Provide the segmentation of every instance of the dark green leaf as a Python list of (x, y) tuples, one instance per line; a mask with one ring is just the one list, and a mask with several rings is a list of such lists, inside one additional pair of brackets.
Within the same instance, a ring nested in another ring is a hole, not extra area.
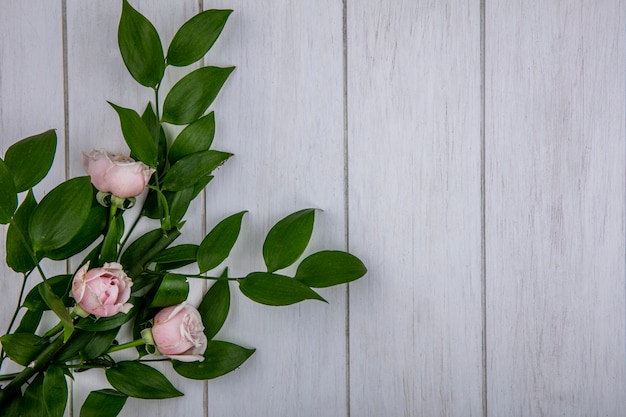
[(23, 139), (15, 143), (8, 148), (5, 154), (5, 161), (7, 166), (13, 177), (15, 187), (17, 192), (25, 191), (33, 187), (38, 183), (46, 176), (52, 165), (56, 150), (57, 138), (55, 130), (49, 130), (40, 134)]
[(214, 170), (225, 162), (233, 154), (213, 150), (209, 150), (189, 155), (179, 160), (170, 168), (163, 181), (163, 190), (177, 191), (186, 189), (206, 177)]
[(367, 271), (365, 265), (356, 257), (350, 253), (339, 251), (322, 251), (311, 255), (304, 259), (298, 267), (295, 278), (299, 280), (308, 286), (315, 288), (328, 287), (353, 281), (363, 276)]
[(84, 345), (80, 352), (80, 356), (82, 360), (88, 360), (93, 359), (107, 352), (111, 346), (118, 333), (119, 329), (120, 328), (116, 327), (110, 330), (91, 333), (92, 335), (91, 339)]
[(109, 103), (117, 112), (120, 120), (122, 133), (128, 146), (131, 150), (133, 156), (144, 163), (149, 166), (154, 167), (156, 163), (157, 151), (156, 144), (151, 134), (146, 125), (138, 113), (131, 109), (121, 107), (109, 102)]
[(162, 121), (177, 125), (181, 125), (193, 122), (199, 118), (208, 108), (214, 100), (227, 79), (234, 69), (234, 67), (223, 68), (207, 66), (198, 69), (192, 72), (187, 75), (174, 85), (166, 97), (164, 103)]
[(70, 242), (82, 228), (89, 215), (92, 202), (92, 187), (89, 177), (78, 177), (62, 183), (49, 192), (35, 209), (30, 221), (29, 232), (35, 251), (50, 251), (60, 248)]
[(300, 211), (293, 213), (279, 221), (268, 233), (263, 246), (263, 256), (269, 272), (273, 272), (287, 267), (291, 265), (301, 256), (309, 242), (312, 234), (313, 229), (315, 209), (305, 209)]
[[(127, 313), (120, 312), (110, 317), (101, 317), (96, 319), (91, 317), (82, 318), (76, 323), (75, 327), (82, 330), (98, 332), (103, 331), (108, 331), (117, 328), (131, 320), (136, 315), (136, 308), (134, 307)], [(132, 296), (129, 301), (129, 302), (135, 305), (136, 301)]]
[(108, 209), (96, 202), (92, 206), (89, 212), (88, 217), (83, 226), (73, 238), (68, 243), (57, 249), (44, 252), (42, 255), (47, 258), (55, 260), (64, 260), (83, 251), (101, 236), (105, 231), (108, 215)]
[(108, 229), (104, 238), (100, 257), (101, 263), (116, 261), (118, 256), (118, 249), (124, 230), (124, 220), (122, 215), (119, 213), (114, 217), (113, 217), (109, 223)]
[(209, 184), (214, 177), (212, 176), (204, 176), (198, 181), (194, 184), (194, 191), (193, 198), (195, 199), (200, 192)]
[(54, 366), (49, 366), (45, 372), (43, 384), (43, 395), (48, 417), (62, 417), (66, 407), (68, 396), (67, 382), (63, 371), (60, 367)]
[(186, 300), (189, 292), (189, 284), (186, 277), (182, 275), (172, 274), (166, 274), (161, 282), (155, 295), (149, 307), (164, 307), (179, 304)]
[(169, 151), (168, 156), (170, 163), (174, 163), (183, 157), (194, 153), (204, 151), (209, 149), (214, 138), (215, 130), (215, 121), (214, 112), (210, 112), (208, 115), (204, 116), (187, 126), (177, 137)]
[(131, 397), (147, 399), (161, 399), (182, 396), (183, 394), (175, 388), (163, 374), (151, 367), (134, 361), (125, 361), (119, 362), (116, 366), (106, 370), (106, 376), (110, 384), (118, 391)]
[(31, 383), (25, 389), (23, 398), (21, 402), (21, 417), (40, 417), (47, 416), (43, 394), (43, 383), (44, 377), (42, 373), (39, 373)]
[(185, 362), (173, 361), (173, 368), (179, 374), (187, 378), (201, 380), (212, 379), (221, 376), (234, 370), (246, 361), (255, 351), (255, 349), (247, 349), (231, 343), (222, 341), (209, 341), (202, 362)]
[(246, 278), (239, 281), (240, 285), (240, 291), (247, 297), (256, 302), (267, 305), (278, 306), (288, 305), (303, 301), (307, 299), (316, 299), (321, 301), (325, 301), (321, 296), (299, 281), (285, 276), (275, 274), (258, 272), (249, 274)]
[(199, 248), (197, 257), (198, 259), (198, 264), (201, 274), (216, 267), (224, 261), (229, 255), (239, 235), (243, 217), (246, 212), (242, 211), (226, 218), (216, 225), (203, 240)]
[(198, 245), (192, 244), (184, 244), (176, 246), (166, 249), (153, 258), (154, 262), (162, 264), (174, 263), (183, 262), (187, 262), (191, 263), (196, 261), (196, 258), (198, 249)]
[(24, 314), (17, 329), (16, 328), (15, 333), (29, 333), (34, 334), (39, 325), (40, 322), (43, 315), (43, 310), (36, 311), (32, 311), (27, 309)]
[(24, 333), (17, 333), (13, 334), (8, 334), (0, 337), (0, 342), (4, 351), (11, 360), (23, 366), (26, 366), (37, 357), (37, 356), (48, 344), (47, 340), (34, 334)]
[(97, 391), (91, 391), (80, 410), (80, 417), (114, 417), (118, 416), (124, 405), (128, 397), (125, 395), (115, 390), (109, 389), (105, 389)]
[(173, 39), (168, 50), (167, 57), (168, 64), (175, 66), (185, 66), (193, 63), (199, 60), (213, 45), (221, 33), (232, 10), (207, 10), (195, 16), (188, 21), (178, 30)]
[(179, 225), (187, 211), (190, 204), (193, 199), (194, 192), (193, 187), (189, 187), (175, 193), (169, 206), (170, 208), (170, 218), (173, 225)]
[[(10, 399), (6, 399), (8, 400), (0, 410), (0, 417), (20, 417), (20, 409), (22, 397), (22, 394), (20, 390), (18, 390), (12, 394)], [(1, 392), (0, 396), (2, 396)]]
[(10, 221), (17, 207), (17, 192), (14, 184), (12, 175), (4, 161), (0, 158), (0, 224), (8, 224)]
[(163, 230), (159, 228), (148, 232), (137, 239), (125, 250), (121, 257), (121, 263), (127, 272), (131, 267), (136, 265), (143, 257), (147, 251), (153, 247), (161, 238), (163, 235)]
[[(74, 302), (69, 296), (69, 292), (72, 275), (60, 275), (48, 279), (46, 282), (51, 288), (53, 293), (57, 295), (63, 302), (66, 307), (71, 306)], [(22, 305), (32, 311), (43, 311), (50, 309), (41, 296), (40, 289), (45, 283), (41, 282), (34, 287), (27, 295)]]
[[(141, 117), (152, 137), (155, 143), (158, 143), (157, 160), (157, 169), (159, 177), (163, 173), (166, 168), (167, 154), (167, 142), (165, 133), (155, 114), (151, 103), (148, 104)], [(131, 157), (135, 159), (137, 158), (131, 153)]]
[(199, 305), (198, 310), (202, 317), (202, 321), (205, 327), (204, 332), (208, 340), (212, 339), (216, 335), (223, 325), (228, 315), (230, 304), (230, 290), (228, 280), (225, 279), (216, 281), (207, 292)]
[(61, 298), (55, 294), (51, 287), (46, 281), (40, 284), (42, 285), (38, 285), (40, 295), (44, 301), (63, 323), (65, 328), (69, 329), (73, 328), (73, 320)]
[(30, 254), (34, 252), (28, 231), (30, 219), (37, 205), (32, 192), (30, 190), (25, 199), (15, 213), (13, 221), (8, 228), (6, 238), (6, 263), (16, 272), (27, 272), (35, 268), (35, 262)]
[(156, 87), (160, 82), (163, 76), (165, 65), (162, 45), (158, 34), (152, 23), (136, 10), (125, 0), (124, 0), (120, 22), (118, 29), (118, 43), (123, 60), (127, 68), (135, 80), (141, 84), (148, 87)]

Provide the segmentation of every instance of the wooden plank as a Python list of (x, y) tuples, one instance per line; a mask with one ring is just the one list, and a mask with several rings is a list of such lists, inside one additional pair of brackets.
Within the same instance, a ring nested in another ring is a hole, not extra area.
[(622, 416), (626, 392), (624, 263), (625, 173), (624, 143), (625, 51), (625, 2), (552, 1), (540, 3), (522, 0), (513, 7), (506, 1), (488, 1), (486, 19), (486, 141), (487, 157), (486, 212), (488, 399), (489, 414), (495, 416), (561, 415)]
[(348, 3), (347, 21), (350, 249), (363, 256), (370, 269), (367, 278), (350, 286), (350, 394), (351, 414), (357, 416), (483, 416), (482, 383), (481, 253), (480, 17), (479, 2), (371, 0)]
[[(35, 195), (38, 200), (65, 178), (64, 160), (64, 106), (62, 35), (62, 17), (60, 5), (43, 0), (32, 0), (26, 1), (12, 0), (3, 2), (0, 17), (0, 154), (4, 155), (7, 148), (16, 141), (52, 129), (57, 129), (58, 143), (54, 164), (47, 178), (35, 187)], [(18, 301), (22, 277), (7, 267), (4, 261), (6, 252), (5, 243), (6, 227), (2, 226), (0, 242), (0, 252), (2, 260), (0, 268), (0, 293), (2, 297), (0, 304), (0, 335), (5, 333)], [(44, 269), (49, 276), (65, 272), (65, 263), (44, 262)], [(35, 272), (27, 281), (26, 291), (42, 280)], [(9, 372), (10, 368), (3, 366), (2, 373)], [(55, 318), (44, 319), (52, 322)], [(42, 68), (42, 61), (47, 64)]]
[[(121, 2), (94, 2), (68, 1), (67, 8), (68, 42), (69, 138), (71, 144), (69, 162), (71, 176), (85, 175), (81, 162), (81, 153), (103, 148), (113, 152), (129, 154), (121, 133), (118, 116), (107, 101), (142, 112), (149, 100), (154, 101), (153, 91), (136, 83), (125, 68), (117, 44), (117, 29), (121, 12)], [(129, 399), (123, 410), (123, 415), (202, 415), (204, 408), (204, 386), (203, 382), (186, 380), (174, 373), (168, 363), (156, 367), (167, 375), (176, 387), (184, 393), (184, 397), (162, 401), (148, 401)], [(175, 32), (185, 21), (198, 12), (198, 1), (178, 1), (175, 8), (169, 0), (161, 0), (149, 2), (130, 2), (154, 24), (161, 36), (164, 49), (168, 46)], [(87, 372), (78, 376), (74, 392), (74, 415), (78, 415), (83, 401), (91, 390), (107, 387), (108, 383), (101, 372)], [(200, 242), (202, 229), (202, 206), (201, 202), (192, 207), (188, 213), (188, 226), (184, 228), (180, 242)], [(194, 67), (182, 71), (169, 67), (161, 91), (166, 91), (180, 76)], [(148, 230), (159, 227), (158, 222), (142, 221), (134, 234), (135, 238)], [(192, 281), (193, 300), (197, 305), (203, 282)], [(124, 216), (128, 228), (136, 214), (136, 209)], [(132, 352), (115, 355), (115, 359), (134, 358)], [(72, 264), (73, 269), (78, 267), (78, 257)], [(168, 128), (168, 134), (175, 131)], [(130, 337), (127, 331), (123, 337)], [(136, 207), (140, 207), (140, 198)]]
[[(310, 249), (344, 249), (344, 242), (342, 35), (342, 5), (336, 1), (295, 2), (287, 0), (233, 1), (205, 1), (205, 8), (231, 8), (235, 10), (222, 36), (208, 56), (207, 63), (215, 65), (237, 65), (236, 70), (214, 105), (217, 123), (216, 147), (236, 154), (219, 172), (207, 192), (207, 225), (209, 229), (221, 218), (242, 210), (250, 210), (244, 221), (242, 234), (227, 264), (233, 277), (239, 277), (255, 270), (263, 270), (261, 251), (264, 236), (274, 223), (292, 211), (314, 206), (324, 210), (317, 213), (316, 230)], [(330, 304), (309, 301), (295, 306), (277, 308), (258, 305), (245, 298), (233, 284), (231, 314), (218, 338), (257, 348), (256, 353), (238, 371), (208, 383), (208, 416), (346, 416), (345, 321), (345, 288), (319, 290)]]

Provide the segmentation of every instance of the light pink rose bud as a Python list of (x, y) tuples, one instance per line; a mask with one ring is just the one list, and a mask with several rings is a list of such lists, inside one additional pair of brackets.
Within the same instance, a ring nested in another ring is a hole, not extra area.
[(110, 193), (118, 197), (125, 198), (134, 197), (142, 193), (155, 170), (147, 166), (141, 162), (135, 161), (132, 158), (99, 150), (94, 150), (88, 154), (83, 154), (83, 165), (91, 179), (92, 184), (100, 191)]
[(157, 313), (154, 319), (154, 324), (152, 328), (152, 336), (160, 354), (169, 358), (185, 362), (199, 361), (203, 361), (203, 354), (207, 345), (207, 339), (203, 332), (204, 328), (199, 312), (193, 307), (184, 302), (175, 306), (166, 307)]
[(104, 267), (89, 269), (89, 262), (79, 269), (74, 276), (72, 284), (71, 294), (81, 308), (86, 312), (94, 315), (98, 317), (110, 317), (120, 312), (128, 313), (133, 306), (132, 304), (127, 302), (129, 299), (131, 291), (132, 281), (125, 273), (119, 263), (105, 263)]

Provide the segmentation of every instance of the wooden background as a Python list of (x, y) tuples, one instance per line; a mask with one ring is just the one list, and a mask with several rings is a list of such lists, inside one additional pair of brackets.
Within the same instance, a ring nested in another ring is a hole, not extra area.
[[(235, 292), (231, 315), (219, 336), (258, 350), (239, 370), (205, 384), (174, 377), (174, 384), (187, 394), (183, 399), (155, 401), (128, 400), (122, 415), (231, 417), (236, 416), (622, 416), (626, 407), (625, 177), (626, 3), (620, 0), (457, 0), (176, 0), (132, 0), (132, 4), (154, 22), (167, 46), (177, 27), (201, 9), (230, 8), (235, 10), (206, 64), (238, 66), (213, 106), (217, 121), (216, 148), (236, 153), (209, 187), (205, 201), (193, 206), (184, 239), (195, 242), (224, 216), (246, 209), (245, 232), (228, 264), (235, 275), (261, 266), (260, 246), (267, 228), (289, 212), (308, 207), (321, 208), (312, 249), (348, 249), (365, 261), (370, 273), (357, 283), (321, 292), (331, 304), (311, 302), (284, 308), (260, 307)], [(132, 80), (124, 68), (115, 41), (122, 1), (36, 0), (0, 0), (0, 152), (21, 138), (55, 127), (60, 141), (53, 173), (37, 190), (39, 196), (66, 177), (83, 175), (79, 153), (95, 148), (125, 151), (117, 117), (105, 100), (140, 110), (152, 96)], [(6, 329), (21, 279), (4, 267), (0, 281), (0, 329)], [(76, 417), (88, 390), (107, 386), (102, 372), (82, 374), (73, 385), (73, 409), (67, 413)], [(47, 265), (51, 271), (75, 270), (74, 262)], [(198, 301), (204, 284), (195, 282), (194, 297)], [(169, 85), (182, 73), (169, 73)]]

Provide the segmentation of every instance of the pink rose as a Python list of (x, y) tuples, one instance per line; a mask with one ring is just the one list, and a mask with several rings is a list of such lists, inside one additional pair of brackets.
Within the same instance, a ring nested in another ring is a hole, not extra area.
[(74, 276), (71, 290), (72, 296), (83, 310), (98, 317), (107, 317), (112, 316), (120, 312), (128, 313), (133, 306), (131, 303), (127, 303), (130, 296), (132, 281), (124, 272), (121, 265), (117, 263), (105, 263), (104, 267), (89, 269), (89, 262), (79, 269)]
[(134, 197), (142, 193), (155, 170), (147, 166), (141, 162), (135, 161), (132, 158), (99, 150), (94, 150), (88, 154), (83, 154), (83, 165), (91, 179), (92, 184), (100, 191), (110, 193), (118, 197), (125, 198)]
[(199, 312), (193, 307), (184, 302), (175, 306), (166, 307), (157, 313), (154, 319), (154, 324), (152, 328), (152, 336), (159, 352), (164, 356), (184, 362), (199, 361), (203, 360), (203, 354), (207, 345), (207, 339), (203, 332), (204, 328)]

